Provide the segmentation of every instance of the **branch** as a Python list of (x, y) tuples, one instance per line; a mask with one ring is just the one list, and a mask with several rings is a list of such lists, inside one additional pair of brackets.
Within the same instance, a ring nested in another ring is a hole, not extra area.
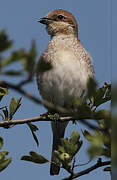
[[(72, 109), (66, 109), (60, 106), (56, 105), (55, 105), (52, 103), (45, 100), (41, 100), (37, 97), (33, 95), (21, 88), (20, 84), (15, 85), (11, 83), (4, 81), (0, 81), (0, 86), (7, 87), (8, 87), (15, 90), (29, 99), (38, 104), (44, 105), (46, 107), (52, 110), (60, 112), (68, 115), (69, 116), (70, 116), (70, 118), (68, 117), (63, 117), (65, 121), (66, 119), (67, 118), (67, 121), (74, 120), (78, 120), (82, 123), (86, 125), (88, 127), (92, 129), (101, 130), (99, 131), (104, 131), (107, 129), (98, 128), (97, 126), (93, 125), (90, 123), (86, 121), (86, 119), (95, 120), (93, 119), (100, 120), (100, 116), (99, 119), (93, 115), (87, 115), (83, 116), (78, 114), (78, 113), (73, 112)], [(52, 121), (49, 119), (47, 120), (47, 117), (44, 119), (43, 120), (41, 115), (39, 118), (38, 116), (38, 121), (36, 118), (36, 121), (34, 116), (34, 118), (30, 118), (21, 120), (21, 121), (21, 123), (18, 123), (20, 121), (20, 120), (8, 121), (2, 122), (0, 123), (0, 127), (5, 127), (7, 125), (8, 125), (24, 124), (24, 123), (28, 122), (41, 121)], [(60, 120), (62, 119), (61, 117)], [(26, 122), (24, 121), (26, 120)], [(17, 121), (18, 121), (17, 123), (16, 122)], [(5, 122), (5, 125), (4, 124)]]
[(69, 180), (74, 179), (87, 174), (94, 170), (103, 166), (110, 165), (111, 163), (111, 161), (106, 161), (102, 162), (100, 158), (99, 159), (96, 164), (80, 172), (76, 173), (73, 175), (71, 176), (73, 177), (70, 176), (63, 179), (64, 180)]
[(13, 89), (25, 96), (33, 101), (38, 104), (41, 104), (41, 100), (40, 100), (36, 97), (32, 95), (26, 91), (21, 88), (20, 87), (18, 83), (18, 85), (14, 85), (8, 82), (4, 81), (0, 81), (0, 86), (1, 86)]
[[(5, 127), (9, 125), (15, 125), (22, 124), (30, 122), (45, 121), (56, 121), (53, 119), (48, 118), (45, 116), (46, 117), (41, 116), (37, 116), (37, 117), (28, 118), (16, 120), (9, 120), (5, 121), (7, 120), (0, 122), (0, 127)], [(61, 121), (62, 122), (76, 120), (72, 117), (61, 117), (59, 121)]]
[(18, 85), (20, 87), (27, 84), (32, 82), (33, 80), (34, 79), (29, 77), (26, 79), (21, 81)]
[(27, 79), (21, 81), (18, 86), (20, 87), (32, 82), (34, 78), (34, 70), (33, 72), (29, 72), (31, 73), (29, 74)]
[[(53, 119), (51, 119), (46, 116), (41, 116), (40, 114), (40, 116), (29, 118), (22, 119), (16, 120), (5, 120), (1, 122), (0, 123), (0, 127), (5, 127), (5, 128), (10, 126), (11, 125), (15, 126), (14, 125), (24, 124), (30, 122), (45, 121), (56, 121)], [(92, 129), (101, 130), (99, 131), (104, 131), (106, 133), (105, 129), (102, 129), (98, 127), (91, 124), (84, 119), (81, 118), (81, 120), (79, 117), (78, 121), (79, 121), (84, 124), (88, 127)], [(71, 116), (67, 117), (61, 117), (57, 120), (60, 121), (62, 124), (62, 122), (69, 121), (77, 121), (77, 119), (74, 117)]]

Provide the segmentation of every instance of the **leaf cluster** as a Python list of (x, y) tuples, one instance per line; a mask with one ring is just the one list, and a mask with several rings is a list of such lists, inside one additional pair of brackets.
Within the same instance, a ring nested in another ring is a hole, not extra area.
[(12, 119), (14, 115), (17, 111), (21, 105), (21, 98), (18, 98), (17, 100), (14, 98), (12, 98), (10, 104), (8, 108), (7, 106), (0, 108), (0, 109), (2, 112), (1, 114), (0, 112), (0, 116), (1, 116), (3, 121), (8, 120), (12, 120)]
[[(0, 151), (0, 172), (4, 170), (11, 162), (11, 158), (6, 158), (7, 154), (8, 156), (8, 151), (4, 150), (5, 151)], [(3, 144), (3, 140), (0, 136), (0, 150), (2, 148)]]
[[(35, 66), (36, 62), (37, 53), (35, 41), (32, 41), (32, 43), (29, 51), (26, 51), (26, 50), (22, 48), (18, 50), (12, 51), (5, 59), (3, 56), (3, 52), (4, 52), (12, 47), (13, 43), (11, 40), (9, 40), (8, 36), (5, 31), (6, 30), (2, 30), (1, 32), (0, 30), (0, 74), (6, 75), (9, 76), (20, 76), (24, 74), (22, 73), (27, 73), (27, 79), (31, 79), (33, 78), (33, 74), (35, 70)], [(8, 70), (5, 70), (8, 66), (13, 64), (15, 63), (20, 63), (22, 66), (23, 67), (19, 70), (15, 70), (15, 68), (12, 68)]]
[[(86, 130), (82, 131), (82, 132), (86, 140), (90, 142), (91, 144), (88, 149), (88, 151), (90, 158), (93, 158), (97, 156), (97, 157), (100, 156), (104, 156), (108, 158), (111, 158), (111, 134), (109, 132), (107, 133), (103, 131), (95, 130), (94, 129), (94, 134), (91, 134), (89, 131)], [(103, 123), (102, 122), (98, 122), (101, 124), (98, 126), (103, 126)]]
[[(80, 98), (76, 99), (74, 103), (74, 107), (77, 108), (74, 110), (78, 110), (76, 112), (84, 117), (85, 117), (85, 114), (87, 117), (91, 116), (95, 119), (97, 119), (99, 116), (99, 119), (105, 119), (104, 116), (102, 118), (101, 115), (104, 115), (102, 111), (102, 108), (97, 115), (96, 113), (97, 107), (98, 107), (111, 100), (112, 96), (111, 98), (111, 84), (110, 84), (106, 82), (105, 82), (103, 86), (99, 88), (97, 87), (97, 83), (94, 79), (90, 78), (87, 85), (87, 91), (83, 91), (83, 92)], [(107, 112), (107, 111), (108, 110), (104, 111)]]
[[(62, 167), (67, 170), (69, 171), (71, 167), (71, 163), (73, 158), (80, 149), (82, 145), (82, 141), (80, 140), (80, 136), (78, 132), (77, 131), (73, 131), (75, 132), (71, 132), (73, 133), (71, 134), (70, 139), (66, 138), (64, 139), (63, 137), (61, 140), (61, 146), (58, 147), (58, 151), (56, 151), (54, 152), (56, 157), (57, 157), (62, 164)], [(50, 161), (43, 156), (35, 152), (31, 151), (29, 154), (31, 155), (29, 156), (24, 156), (20, 159), (23, 160), (28, 161), (41, 164), (49, 162), (51, 163), (51, 161)], [(52, 163), (54, 163), (53, 161)]]
[(54, 152), (56, 157), (57, 157), (62, 164), (62, 167), (67, 170), (70, 171), (68, 170), (72, 168), (71, 167), (72, 163), (71, 163), (74, 156), (77, 154), (81, 147), (83, 142), (80, 139), (80, 135), (77, 131), (73, 131), (75, 132), (72, 132), (70, 137), (69, 139), (67, 138), (62, 138), (61, 141), (61, 146), (58, 147), (58, 151), (56, 151)]

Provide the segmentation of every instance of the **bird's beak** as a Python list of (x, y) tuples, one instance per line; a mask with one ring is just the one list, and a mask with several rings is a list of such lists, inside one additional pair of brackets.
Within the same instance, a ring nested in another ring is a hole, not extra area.
[(39, 20), (37, 21), (43, 24), (47, 25), (53, 21), (52, 19), (44, 17), (44, 18), (37, 19)]

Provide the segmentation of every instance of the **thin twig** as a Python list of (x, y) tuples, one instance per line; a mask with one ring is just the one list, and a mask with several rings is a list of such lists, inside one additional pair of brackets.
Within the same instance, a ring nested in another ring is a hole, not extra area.
[(74, 156), (73, 162), (72, 171), (74, 171), (74, 169), (76, 161)]
[(11, 83), (4, 81), (0, 81), (0, 86), (1, 86), (13, 89), (25, 96), (33, 101), (38, 104), (41, 104), (41, 100), (40, 100), (36, 97), (32, 95), (26, 91), (20, 88), (20, 86), (11, 84)]
[[(84, 170), (77, 173), (76, 173), (72, 176), (72, 179), (74, 179), (87, 174), (94, 170), (103, 166), (110, 165), (111, 163), (111, 161), (107, 161), (101, 162), (103, 161), (96, 161), (98, 162), (94, 165)], [(71, 177), (71, 176), (67, 177), (62, 180), (72, 180), (70, 179)]]
[(29, 78), (25, 80), (23, 80), (17, 85), (20, 87), (27, 84), (32, 82), (34, 80)]
[(41, 100), (37, 97), (22, 89), (19, 85), (20, 84), (16, 85), (15, 85), (5, 81), (0, 81), (0, 86), (1, 86), (13, 89), (20, 93), (29, 99), (38, 104), (44, 105), (45, 106), (54, 110), (57, 110), (63, 113), (67, 113), (72, 111), (70, 110), (68, 110), (62, 107), (55, 105), (54, 105), (51, 103), (45, 100)]
[(91, 158), (88, 162), (80, 164), (76, 164), (74, 167), (84, 166), (88, 164), (93, 160)]
[(71, 171), (71, 177), (70, 175), (69, 179), (72, 180), (73, 174), (74, 176), (74, 170), (75, 164), (76, 160), (75, 162), (75, 157), (74, 157), (72, 166)]
[(20, 87), (32, 82), (34, 78), (34, 72), (31, 72), (28, 76), (28, 78), (24, 80), (23, 80), (17, 85)]

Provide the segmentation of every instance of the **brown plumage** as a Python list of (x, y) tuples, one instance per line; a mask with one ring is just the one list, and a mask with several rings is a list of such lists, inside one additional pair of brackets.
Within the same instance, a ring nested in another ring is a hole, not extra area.
[[(37, 69), (37, 78), (38, 86), (41, 95), (43, 99), (48, 101), (54, 104), (67, 108), (71, 108), (73, 105), (75, 99), (81, 96), (82, 92), (86, 88), (89, 77), (93, 77), (93, 68), (91, 62), (91, 57), (83, 47), (78, 37), (78, 27), (77, 22), (72, 14), (62, 9), (60, 9), (49, 12), (45, 18), (40, 18), (39, 22), (46, 25), (46, 29), (48, 33), (52, 37), (46, 49), (41, 56), (39, 62), (47, 62), (51, 63), (52, 67), (50, 70), (43, 72)], [(58, 150), (58, 146), (61, 145), (60, 139), (64, 137), (65, 129), (68, 123), (52, 122), (53, 140), (52, 158), (52, 162), (56, 162), (51, 164), (50, 170), (50, 174), (53, 175), (59, 174), (60, 166), (59, 160), (54, 156), (54, 150)]]

